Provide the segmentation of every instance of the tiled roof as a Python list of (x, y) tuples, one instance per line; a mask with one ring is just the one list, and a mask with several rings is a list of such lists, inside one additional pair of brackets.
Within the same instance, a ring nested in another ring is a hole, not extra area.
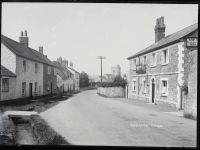
[(2, 65), (1, 64), (1, 69), (0, 76), (4, 76), (15, 77), (16, 75), (12, 72), (6, 68)]
[(66, 80), (68, 78), (66, 74), (66, 73), (70, 74), (71, 73), (68, 69), (63, 67), (59, 62), (55, 61), (53, 61), (53, 63), (56, 67), (56, 68), (60, 70), (59, 74), (63, 80)]
[(169, 44), (177, 41), (193, 32), (197, 30), (198, 28), (198, 23), (194, 24), (183, 29), (179, 31), (167, 36), (159, 41), (140, 51), (137, 53), (127, 58), (128, 59), (130, 59), (138, 56), (152, 51), (168, 45)]
[(80, 74), (80, 73), (73, 68), (69, 67), (68, 68), (77, 73)]
[(46, 57), (46, 56), (35, 50), (31, 48), (27, 48), (22, 45), (18, 42), (11, 39), (3, 35), (1, 35), (1, 42), (13, 52), (17, 55), (28, 59), (40, 62), (46, 64), (53, 66), (55, 65)]

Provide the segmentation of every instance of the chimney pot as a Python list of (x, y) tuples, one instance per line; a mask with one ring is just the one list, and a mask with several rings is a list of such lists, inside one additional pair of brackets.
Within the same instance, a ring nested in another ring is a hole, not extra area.
[[(25, 29), (25, 33), (21, 32), (21, 36), (19, 37), (19, 41), (24, 47), (28, 48), (28, 44), (29, 38), (27, 36), (27, 31)], [(25, 35), (25, 36), (24, 37), (24, 35)]]
[(164, 17), (163, 16), (161, 17), (156, 19), (156, 24), (154, 29), (155, 31), (155, 42), (157, 42), (163, 38), (165, 37), (165, 30)]
[(25, 36), (27, 36), (27, 30), (25, 30)]

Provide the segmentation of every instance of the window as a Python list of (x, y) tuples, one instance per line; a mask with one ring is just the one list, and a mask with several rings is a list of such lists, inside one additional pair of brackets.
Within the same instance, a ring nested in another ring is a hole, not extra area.
[(151, 65), (152, 67), (156, 66), (156, 53), (152, 53), (151, 56), (152, 60), (151, 58)]
[(38, 65), (39, 64), (35, 63), (35, 73), (38, 73)]
[(48, 74), (51, 74), (51, 68), (52, 67), (48, 66)]
[(23, 60), (23, 72), (26, 72), (26, 62), (27, 61)]
[(134, 78), (132, 81), (132, 91), (136, 91), (136, 80)]
[(133, 70), (136, 70), (136, 59), (133, 59)]
[(26, 96), (26, 82), (23, 82), (22, 85), (22, 96)]
[(168, 64), (169, 60), (168, 51), (168, 49), (164, 49), (166, 50), (162, 50), (161, 55), (161, 61), (162, 65)]
[(48, 90), (49, 92), (50, 88), (50, 81), (48, 81), (47, 91)]
[(146, 65), (146, 56), (144, 56), (143, 59), (143, 64)]
[(167, 96), (168, 94), (168, 80), (166, 79), (161, 79), (161, 96)]
[(143, 93), (146, 93), (146, 80), (144, 78), (143, 83)]
[(9, 90), (9, 78), (2, 78), (2, 92), (8, 92)]
[(35, 82), (35, 87), (34, 92), (35, 90), (35, 94), (37, 97), (37, 82)]

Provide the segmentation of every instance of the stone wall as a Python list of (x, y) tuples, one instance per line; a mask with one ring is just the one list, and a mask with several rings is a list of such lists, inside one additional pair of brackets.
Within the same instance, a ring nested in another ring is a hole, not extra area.
[(186, 117), (195, 118), (197, 117), (197, 50), (194, 50), (190, 52), (190, 54), (191, 58), (190, 56), (191, 61), (189, 66), (190, 70), (188, 76), (188, 95), (186, 99), (185, 104), (184, 113)]
[(125, 89), (122, 87), (98, 87), (97, 92), (98, 94), (108, 97), (125, 97)]

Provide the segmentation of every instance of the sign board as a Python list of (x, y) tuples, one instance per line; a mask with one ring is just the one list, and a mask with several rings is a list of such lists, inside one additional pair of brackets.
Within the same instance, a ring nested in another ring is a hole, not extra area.
[(186, 43), (187, 41), (186, 45), (189, 47), (197, 47), (198, 43), (198, 41), (196, 37), (191, 37), (187, 38), (187, 39)]

